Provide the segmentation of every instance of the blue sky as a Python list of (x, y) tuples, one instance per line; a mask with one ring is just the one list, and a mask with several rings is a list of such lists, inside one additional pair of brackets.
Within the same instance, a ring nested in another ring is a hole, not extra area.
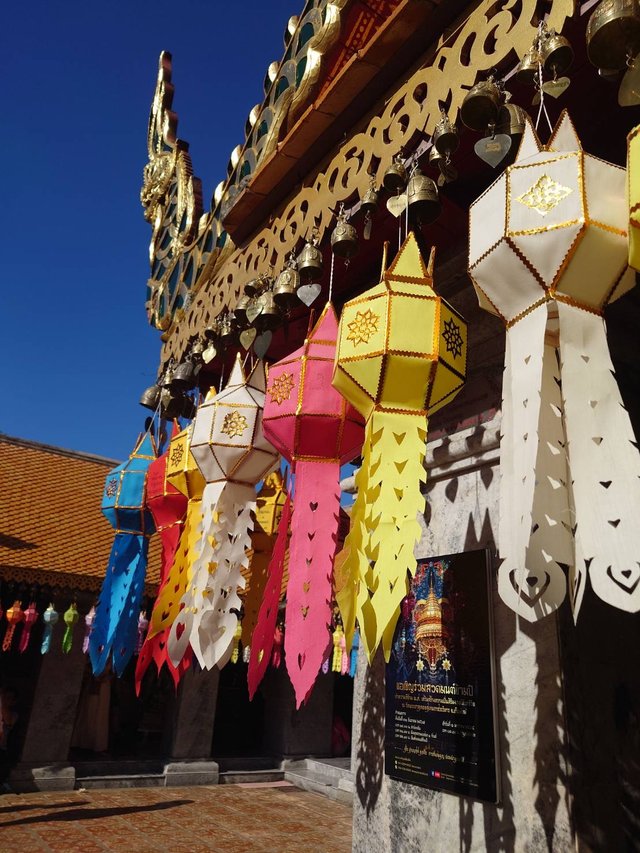
[(142, 170), (146, 161), (146, 125), (155, 83), (158, 55), (163, 48), (173, 53), (174, 110), (179, 114), (178, 134), (189, 142), (195, 174), (202, 178), (206, 207), (216, 184), (224, 177), (231, 148), (243, 141), (245, 120), (251, 107), (262, 100), (262, 83), (268, 64), (284, 54), (282, 37), (288, 18), (302, 9), (302, 0), (230, 3), (213, 0), (112, 0), (108, 2), (34, 0), (7, 4), (3, 10), (2, 65), (2, 200), (0, 206), (0, 324), (0, 432), (115, 458), (126, 457), (144, 421), (145, 411), (137, 404), (141, 391), (155, 379), (160, 344), (158, 332), (147, 325), (144, 305), (150, 231), (138, 202)]

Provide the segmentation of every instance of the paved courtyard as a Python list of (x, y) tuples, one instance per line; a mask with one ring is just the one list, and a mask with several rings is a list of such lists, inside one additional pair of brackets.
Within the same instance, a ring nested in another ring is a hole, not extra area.
[(98, 790), (0, 796), (0, 853), (23, 851), (35, 853), (101, 853), (106, 850), (126, 853), (307, 853), (351, 853), (351, 808), (318, 795), (289, 786), (270, 787), (262, 786), (221, 785), (207, 787)]

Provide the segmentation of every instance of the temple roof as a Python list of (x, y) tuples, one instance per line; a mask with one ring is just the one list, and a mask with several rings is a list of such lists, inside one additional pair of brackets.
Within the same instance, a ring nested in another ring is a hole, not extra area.
[[(100, 511), (105, 476), (118, 462), (113, 460), (7, 436), (0, 434), (0, 479), (2, 496), (0, 514), (0, 575), (1, 579), (98, 591), (105, 573), (114, 535), (113, 530)], [(146, 586), (157, 584), (159, 579), (159, 540), (152, 536)]]

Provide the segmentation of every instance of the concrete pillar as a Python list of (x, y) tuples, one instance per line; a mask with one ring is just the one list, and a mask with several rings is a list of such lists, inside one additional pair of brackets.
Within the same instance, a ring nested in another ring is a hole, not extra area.
[(180, 684), (177, 695), (169, 711), (171, 724), (169, 734), (168, 752), (170, 760), (165, 767), (165, 785), (170, 786), (198, 784), (217, 784), (219, 775), (218, 764), (211, 760), (211, 748), (215, 718), (220, 671), (216, 668), (211, 671), (196, 671), (191, 667), (185, 674)]
[(283, 665), (275, 670), (268, 670), (264, 680), (265, 712), (265, 751), (277, 757), (287, 758), (316, 757), (326, 757), (331, 755), (331, 740), (333, 717), (333, 673), (320, 673), (308, 701), (297, 712), (293, 688)]
[[(75, 769), (67, 762), (75, 722), (77, 706), (87, 659), (81, 648), (83, 631), (80, 622), (76, 625), (72, 650), (67, 654), (63, 653), (61, 646), (65, 626), (62, 619), (63, 608), (60, 608), (61, 618), (54, 630), (50, 652), (43, 656), (35, 689), (19, 763), (11, 773), (10, 784), (17, 792), (43, 790), (73, 790), (75, 783)], [(79, 604), (80, 612), (85, 613), (84, 605)]]
[[(567, 745), (564, 719), (558, 620), (552, 616), (533, 625), (521, 620), (501, 603), (494, 584), (493, 595), (496, 646), (498, 743), (502, 794), (499, 805), (487, 804), (392, 780), (384, 774), (385, 665), (380, 649), (370, 669), (361, 657), (355, 692), (353, 763), (355, 779), (353, 850), (361, 853), (420, 853), (425, 850), (442, 853), (452, 850), (501, 851), (545, 850), (551, 853), (574, 849), (569, 803)], [(499, 450), (499, 417), (492, 421), (427, 445), (428, 486), (426, 522), (417, 555), (425, 557), (495, 546), (498, 516)]]

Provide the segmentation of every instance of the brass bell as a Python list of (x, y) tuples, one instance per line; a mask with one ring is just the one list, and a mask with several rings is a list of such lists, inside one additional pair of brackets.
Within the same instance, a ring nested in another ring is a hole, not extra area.
[(202, 338), (197, 338), (193, 344), (191, 348), (191, 354), (194, 361), (199, 363), (201, 361), (204, 348), (204, 344)]
[(342, 208), (338, 215), (338, 221), (331, 235), (330, 241), (334, 254), (347, 260), (353, 257), (356, 253), (358, 249), (358, 242), (357, 233), (355, 227), (348, 222)]
[(159, 384), (161, 388), (170, 388), (172, 384), (174, 371), (173, 360), (171, 362), (163, 374), (158, 384)]
[(280, 320), (280, 314), (272, 291), (267, 289), (258, 299), (262, 309), (260, 313), (255, 319), (253, 324), (259, 333), (276, 328), (279, 324)]
[(211, 325), (206, 328), (204, 332), (205, 338), (210, 341), (218, 341), (220, 337), (220, 324), (218, 319), (216, 318)]
[(251, 298), (255, 297), (260, 291), (262, 287), (262, 279), (258, 277), (247, 282), (244, 287), (244, 294)]
[(230, 314), (225, 314), (221, 320), (219, 326), (219, 335), (222, 346), (227, 347), (234, 344), (237, 336), (235, 323)]
[(245, 294), (241, 296), (234, 310), (234, 315), (240, 326), (243, 326), (247, 324), (247, 317), (246, 313), (247, 307), (251, 302), (251, 298)]
[(322, 253), (317, 244), (315, 236), (311, 241), (307, 241), (300, 254), (297, 263), (301, 284), (306, 285), (318, 280), (322, 276), (323, 264)]
[(423, 174), (420, 169), (416, 167), (407, 185), (407, 200), (409, 213), (424, 225), (432, 222), (440, 215), (441, 205), (436, 184), (431, 178)]
[(454, 124), (452, 123), (444, 110), (441, 112), (441, 118), (436, 127), (433, 137), (433, 145), (444, 158), (449, 161), (451, 156), (457, 149), (459, 145), (458, 131)]
[(407, 171), (402, 159), (401, 154), (396, 154), (392, 162), (386, 171), (383, 177), (383, 186), (388, 192), (394, 194), (402, 190), (406, 186), (407, 180)]
[(379, 198), (379, 195), (372, 182), (370, 186), (367, 190), (361, 200), (361, 204), (360, 206), (363, 213), (371, 215), (377, 210)]
[(174, 394), (170, 389), (164, 388), (161, 394), (162, 412), (164, 418), (171, 419), (179, 417), (182, 411), (183, 399), (183, 395)]
[(470, 129), (481, 132), (496, 120), (501, 100), (501, 91), (491, 75), (487, 80), (476, 84), (466, 95), (460, 109), (460, 117), (464, 125)]
[(190, 420), (195, 416), (196, 411), (196, 407), (195, 403), (193, 399), (187, 395), (183, 395), (181, 402), (181, 410), (180, 415), (184, 418)]
[(546, 37), (541, 40), (540, 53), (543, 66), (545, 72), (555, 78), (565, 73), (571, 65), (573, 60), (573, 50), (568, 40), (563, 36), (552, 29), (548, 31)]
[(273, 298), (278, 308), (282, 311), (288, 311), (297, 301), (296, 293), (301, 283), (296, 260), (294, 254), (291, 253), (286, 267), (277, 277), (273, 291)]
[(174, 371), (171, 387), (177, 389), (190, 389), (194, 387), (197, 381), (197, 372), (191, 359), (188, 356), (185, 361), (179, 364)]
[(143, 393), (139, 401), (140, 405), (153, 411), (156, 410), (160, 401), (161, 390), (157, 383), (148, 387)]
[(495, 127), (495, 134), (506, 134), (512, 137), (521, 137), (525, 129), (527, 114), (523, 108), (510, 102), (506, 102), (500, 109)]
[(602, 0), (590, 16), (586, 31), (587, 51), (588, 57), (592, 64), (599, 68), (610, 70), (622, 70), (640, 51), (640, 0)]
[(539, 65), (541, 62), (541, 56), (534, 44), (525, 54), (518, 65), (514, 77), (517, 82), (529, 86), (534, 86), (539, 76)]

